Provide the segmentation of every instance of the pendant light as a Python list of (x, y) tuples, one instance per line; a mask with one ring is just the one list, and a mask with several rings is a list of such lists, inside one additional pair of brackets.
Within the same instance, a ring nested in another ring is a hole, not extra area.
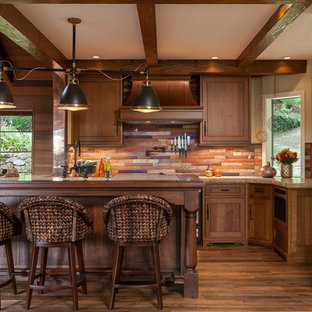
[(14, 104), (12, 95), (6, 83), (2, 77), (2, 73), (1, 71), (0, 82), (0, 109), (15, 108), (17, 107)]
[(146, 68), (145, 73), (145, 81), (143, 85), (136, 96), (134, 100), (134, 104), (132, 108), (132, 110), (144, 113), (156, 112), (161, 110), (159, 99), (157, 94), (153, 88), (150, 81), (149, 80), (149, 72), (148, 68)]
[(73, 41), (72, 56), (72, 60), (71, 77), (68, 84), (65, 88), (60, 99), (60, 104), (56, 107), (59, 109), (74, 111), (86, 110), (88, 107), (87, 101), (85, 96), (79, 85), (79, 80), (75, 77), (76, 71), (75, 55), (76, 35), (76, 25), (81, 23), (81, 19), (77, 18), (68, 18), (68, 22), (73, 25)]
[(17, 107), (14, 104), (13, 97), (5, 81), (2, 76), (3, 70), (1, 67), (0, 72), (0, 109), (15, 108)]
[[(134, 101), (133, 110), (146, 113), (153, 112), (161, 110), (159, 99), (149, 80), (149, 71), (148, 67), (143, 71), (138, 70), (142, 63), (134, 70), (117, 70), (95, 69), (76, 69), (76, 25), (81, 23), (81, 19), (77, 18), (68, 18), (67, 21), (73, 26), (72, 55), (72, 66), (70, 69), (58, 68), (44, 68), (46, 67), (28, 68), (23, 67), (21, 68), (13, 67), (9, 61), (4, 60), (0, 60), (0, 108), (17, 108), (14, 104), (12, 95), (2, 76), (2, 71), (11, 71), (15, 74), (16, 71), (29, 71), (23, 78), (15, 79), (20, 80), (25, 79), (31, 72), (35, 71), (60, 72), (64, 72), (69, 74), (68, 83), (61, 96), (59, 105), (56, 106), (59, 109), (74, 111), (84, 110), (88, 109), (88, 106), (86, 97), (79, 85), (79, 81), (76, 77), (76, 72), (83, 73), (100, 73), (112, 80), (116, 80), (116, 78), (112, 78), (107, 74), (130, 75), (145, 75), (145, 81), (143, 85), (136, 96)], [(10, 66), (3, 66), (3, 62), (7, 62)]]

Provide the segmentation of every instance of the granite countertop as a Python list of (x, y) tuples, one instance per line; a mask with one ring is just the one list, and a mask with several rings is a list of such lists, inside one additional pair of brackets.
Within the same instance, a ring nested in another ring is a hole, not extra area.
[(263, 178), (259, 176), (233, 176), (211, 177), (200, 176), (198, 177), (194, 175), (173, 175), (151, 174), (145, 174), (118, 174), (109, 179), (97, 177), (89, 177), (86, 181), (81, 177), (71, 177), (64, 179), (61, 177), (55, 177), (39, 175), (33, 175), (21, 176), (18, 178), (9, 178), (1, 177), (0, 182), (41, 182), (39, 181), (46, 182), (86, 182), (94, 183), (101, 182), (124, 182), (129, 183), (138, 181), (170, 183), (189, 182), (202, 182), (215, 184), (220, 183), (227, 183), (231, 184), (236, 183), (250, 183), (269, 184), (289, 188), (312, 188), (312, 179), (305, 179), (295, 178), (291, 179), (273, 178)]
[(312, 188), (312, 179), (308, 179), (294, 178), (290, 179), (274, 178), (263, 178), (259, 176), (230, 176), (214, 177), (210, 177), (200, 176), (199, 178), (206, 183), (250, 183), (269, 184), (289, 188)]
[(0, 177), (0, 183), (3, 182), (54, 182), (102, 182), (106, 183), (113, 182), (134, 182), (139, 181), (162, 182), (196, 182), (202, 183), (202, 180), (195, 175), (173, 175), (153, 174), (149, 174), (142, 173), (138, 174), (119, 174), (107, 179), (104, 177), (97, 177), (91, 176), (86, 179), (82, 177), (70, 177), (66, 178), (58, 177), (54, 177), (46, 175), (21, 175), (18, 177)]

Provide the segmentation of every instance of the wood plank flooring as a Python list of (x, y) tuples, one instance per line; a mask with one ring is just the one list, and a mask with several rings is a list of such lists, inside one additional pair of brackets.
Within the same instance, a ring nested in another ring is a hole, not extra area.
[[(282, 258), (269, 248), (254, 246), (214, 246), (198, 250), (199, 292), (199, 299), (183, 299), (181, 285), (170, 284), (163, 287), (164, 312), (172, 312), (181, 311), (194, 312), (198, 311), (205, 312), (235, 312), (242, 311), (246, 312), (261, 311), (312, 311), (312, 265), (297, 265), (285, 263)], [(109, 279), (103, 275), (88, 274), (88, 296), (79, 292), (79, 305), (80, 311), (107, 311), (107, 305), (109, 297)], [(120, 290), (116, 297), (115, 306), (115, 311), (133, 311), (146, 312), (159, 311), (156, 307), (156, 294), (151, 290), (143, 290)], [(40, 295), (34, 290), (31, 311), (72, 311), (71, 291), (51, 292)], [(9, 286), (1, 290), (3, 311), (25, 311), (23, 307), (25, 298), (26, 278), (17, 275), (18, 285), (18, 295), (14, 297)]]

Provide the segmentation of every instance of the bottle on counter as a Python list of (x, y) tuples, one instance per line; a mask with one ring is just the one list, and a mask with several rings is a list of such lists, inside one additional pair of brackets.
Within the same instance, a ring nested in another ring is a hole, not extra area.
[(209, 164), (208, 165), (206, 172), (205, 170), (205, 174), (208, 178), (209, 177), (213, 176), (213, 170), (210, 169)]
[(112, 169), (111, 164), (110, 157), (107, 157), (106, 166), (106, 178), (111, 178), (112, 176)]
[(103, 160), (101, 157), (99, 165), (99, 177), (105, 177), (105, 169)]
[(214, 171), (214, 175), (217, 177), (221, 177), (222, 176), (222, 172), (220, 168), (216, 168)]

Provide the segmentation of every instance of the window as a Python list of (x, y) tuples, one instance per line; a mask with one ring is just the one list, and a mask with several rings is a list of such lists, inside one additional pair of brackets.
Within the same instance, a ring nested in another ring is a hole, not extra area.
[(15, 167), (18, 170), (19, 174), (31, 174), (32, 170), (32, 130), (33, 126), (32, 115), (31, 113), (16, 113), (12, 114), (3, 112), (5, 113), (0, 116), (0, 164), (3, 170), (4, 169)]
[[(297, 152), (299, 160), (293, 164), (293, 177), (304, 177), (304, 117), (303, 111), (304, 103), (303, 92), (291, 92), (293, 93), (282, 95), (277, 94), (275, 97), (265, 97), (265, 108), (266, 112), (265, 115), (268, 134), (268, 138), (265, 144), (265, 156), (268, 161), (283, 149), (288, 148), (293, 152)], [(280, 176), (280, 164), (273, 160), (273, 165), (277, 170), (277, 176)]]

